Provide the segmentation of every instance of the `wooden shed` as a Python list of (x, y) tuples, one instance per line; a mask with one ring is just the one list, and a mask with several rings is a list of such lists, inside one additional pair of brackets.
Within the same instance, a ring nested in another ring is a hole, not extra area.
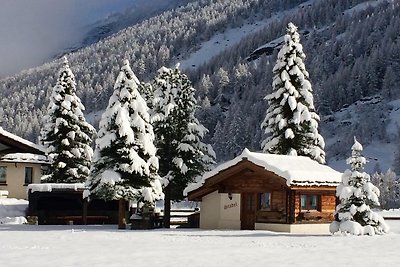
[(118, 224), (118, 200), (106, 201), (98, 199), (93, 199), (89, 202), (83, 197), (85, 188), (83, 183), (66, 184), (54, 183), (47, 183), (45, 184), (30, 184), (28, 187), (28, 195), (29, 205), (27, 215), (37, 217), (38, 224), (51, 224), (55, 225), (60, 224)]
[(341, 173), (334, 170), (326, 165), (322, 165), (306, 157), (298, 156), (277, 155), (251, 152), (246, 148), (240, 156), (219, 166), (214, 170), (204, 175), (202, 181), (186, 189), (189, 200), (201, 202), (200, 217), (200, 228), (207, 229), (237, 229), (248, 230), (261, 229), (288, 232), (328, 232), (328, 225), (333, 219), (336, 203), (335, 191), (337, 186), (341, 181)]

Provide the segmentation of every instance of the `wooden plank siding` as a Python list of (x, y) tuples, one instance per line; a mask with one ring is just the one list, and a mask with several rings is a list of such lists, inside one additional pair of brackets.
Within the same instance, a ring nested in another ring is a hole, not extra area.
[(295, 213), (296, 223), (319, 223), (330, 222), (334, 220), (334, 214), (336, 206), (336, 200), (335, 191), (330, 190), (328, 191), (325, 190), (321, 191), (315, 191), (315, 187), (313, 193), (319, 197), (318, 202), (318, 206), (317, 210), (301, 210), (301, 194), (310, 194), (309, 190), (305, 191), (296, 191), (295, 196)]
[[(271, 209), (269, 210), (263, 210), (258, 208), (257, 212), (256, 213), (256, 222), (260, 222), (271, 223), (273, 222), (278, 223), (286, 223), (287, 212), (286, 211), (286, 192), (284, 191), (271, 191)], [(257, 203), (260, 203), (260, 194), (257, 194)]]
[(265, 177), (261, 177), (257, 174), (249, 173), (247, 174), (242, 172), (226, 180), (222, 181), (219, 185), (219, 193), (241, 193), (245, 192), (252, 193), (250, 192), (257, 193), (266, 192), (279, 191), (287, 187), (285, 180), (275, 175)]

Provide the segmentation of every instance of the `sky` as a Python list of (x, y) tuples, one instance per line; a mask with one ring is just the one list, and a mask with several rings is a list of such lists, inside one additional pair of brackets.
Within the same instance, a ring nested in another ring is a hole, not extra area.
[(92, 24), (102, 18), (106, 17), (112, 13), (122, 11), (133, 5), (136, 0), (69, 0), (65, 1), (55, 0), (1, 0), (0, 15), (0, 78), (16, 73), (24, 69), (40, 65), (64, 49), (72, 46), (80, 42), (88, 29), (88, 25)]

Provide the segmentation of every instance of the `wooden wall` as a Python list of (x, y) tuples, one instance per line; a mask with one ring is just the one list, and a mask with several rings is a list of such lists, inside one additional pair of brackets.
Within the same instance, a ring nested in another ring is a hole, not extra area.
[[(256, 222), (276, 222), (285, 223), (286, 221), (286, 214), (287, 216), (286, 208), (286, 191), (272, 191), (271, 194), (271, 210), (257, 210), (256, 215)], [(257, 196), (257, 203), (260, 203), (259, 194)]]
[(296, 191), (295, 198), (295, 214), (296, 222), (301, 223), (311, 223), (318, 222), (322, 223), (326, 222), (330, 222), (334, 220), (334, 214), (336, 206), (336, 200), (335, 191), (329, 190), (331, 191), (322, 191), (318, 192), (317, 190), (314, 194), (319, 195), (320, 199), (320, 204), (317, 211), (301, 211), (301, 194), (305, 193), (309, 194), (309, 191), (301, 192), (303, 191)]
[(266, 176), (265, 175), (260, 177), (260, 175), (256, 173), (248, 173), (244, 172), (240, 173), (229, 179), (224, 181), (219, 184), (219, 193), (233, 193), (252, 192), (256, 193), (263, 192), (279, 191), (287, 187), (284, 179), (277, 176), (271, 173), (270, 175)]

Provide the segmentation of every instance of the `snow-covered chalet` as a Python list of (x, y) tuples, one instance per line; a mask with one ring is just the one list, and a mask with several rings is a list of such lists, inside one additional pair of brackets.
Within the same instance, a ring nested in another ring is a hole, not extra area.
[(2, 193), (10, 198), (27, 199), (27, 186), (32, 183), (40, 183), (40, 179), (42, 175), (42, 166), (47, 165), (48, 164), (48, 160), (45, 154), (45, 149), (41, 146), (17, 136), (5, 130), (0, 127), (0, 190)]
[(245, 148), (242, 154), (232, 160), (222, 164), (213, 170), (205, 174), (199, 182), (190, 186), (186, 190), (189, 201), (201, 201), (200, 220), (200, 228), (207, 229), (221, 229), (266, 230), (286, 232), (308, 233), (319, 232), (328, 232), (330, 222), (333, 221), (336, 204), (336, 198), (335, 193), (336, 187), (341, 181), (342, 174), (325, 165), (320, 164), (307, 157), (269, 154), (251, 152)]

